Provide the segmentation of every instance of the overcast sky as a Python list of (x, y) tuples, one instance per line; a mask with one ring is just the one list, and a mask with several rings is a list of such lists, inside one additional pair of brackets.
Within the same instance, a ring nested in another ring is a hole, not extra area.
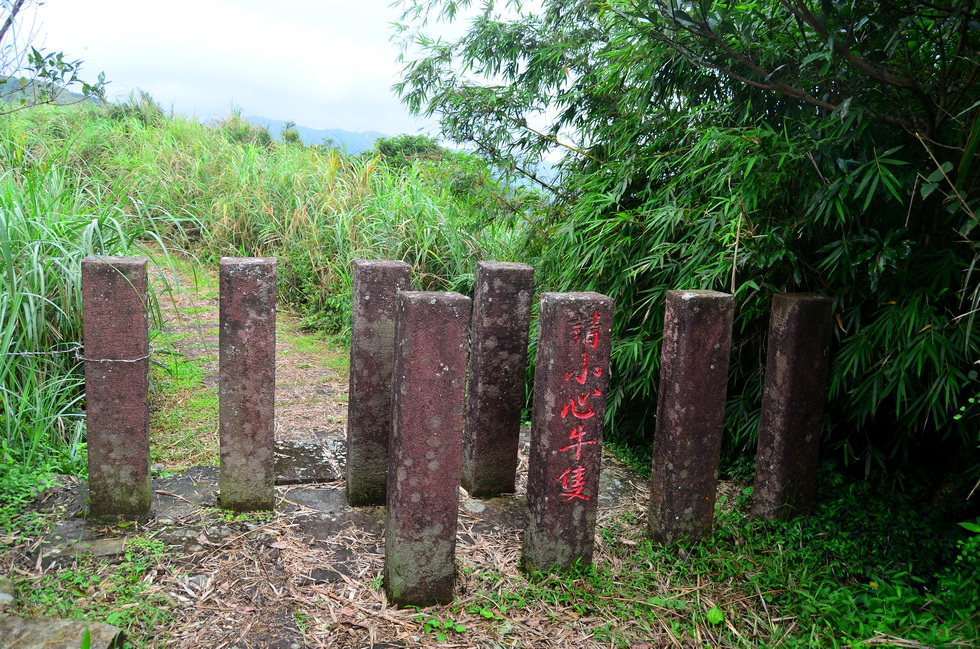
[(397, 46), (389, 41), (391, 23), (399, 18), (398, 9), (389, 7), (391, 0), (172, 0), (163, 2), (139, 0), (46, 0), (37, 12), (37, 41), (50, 51), (63, 51), (69, 59), (84, 60), (82, 79), (90, 80), (105, 72), (109, 99), (125, 98), (135, 89), (145, 89), (163, 108), (205, 119), (226, 116), (235, 104), (244, 114), (296, 122), (307, 127), (390, 133), (416, 133), (427, 124), (410, 116), (389, 88), (398, 80)]

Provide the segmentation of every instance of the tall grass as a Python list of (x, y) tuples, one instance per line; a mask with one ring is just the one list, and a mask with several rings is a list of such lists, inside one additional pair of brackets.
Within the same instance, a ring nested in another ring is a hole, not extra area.
[(4, 427), (0, 442), (0, 486), (33, 481), (38, 471), (84, 472), (83, 381), (75, 351), (80, 344), (80, 260), (89, 254), (131, 254), (153, 239), (172, 250), (174, 240), (207, 264), (222, 256), (277, 256), (280, 260), (280, 298), (304, 313), (309, 323), (341, 334), (349, 323), (352, 261), (357, 258), (401, 258), (412, 266), (416, 289), (469, 290), (478, 259), (517, 260), (525, 239), (518, 211), (534, 207), (495, 181), (485, 166), (460, 154), (450, 164), (426, 162), (391, 169), (378, 157), (341, 155), (338, 151), (277, 143), (235, 114), (213, 126), (166, 114), (142, 94), (124, 105), (108, 107), (39, 108), (8, 116), (0, 125), (0, 229), (3, 263), (0, 291), (0, 394)]
[(517, 212), (534, 208), (533, 203), (496, 181), (484, 165), (464, 155), (449, 156), (449, 162), (421, 161), (406, 167), (390, 167), (379, 157), (342, 155), (337, 150), (275, 143), (234, 114), (211, 126), (178, 116), (169, 117), (142, 96), (106, 110), (79, 106), (63, 112), (39, 111), (23, 116), (25, 146), (46, 156), (57, 156), (103, 189), (105, 199), (122, 211), (152, 216), (172, 215), (195, 219), (201, 226), (192, 232), (194, 253), (211, 264), (220, 256), (279, 256), (281, 298), (308, 316), (309, 323), (341, 332), (348, 323), (352, 260), (360, 257), (403, 259), (412, 266), (416, 289), (467, 289), (478, 259), (511, 260), (520, 258), (526, 238)]
[(158, 239), (172, 229), (173, 223), (162, 219), (128, 215), (105, 199), (106, 189), (60, 159), (58, 143), (28, 146), (28, 139), (12, 120), (3, 124), (0, 141), (0, 258), (0, 421), (0, 493), (7, 503), (29, 495), (40, 474), (51, 472), (81, 473), (85, 470), (83, 395), (84, 380), (81, 371), (81, 304), (80, 263), (89, 254), (109, 255), (132, 254), (144, 240)]

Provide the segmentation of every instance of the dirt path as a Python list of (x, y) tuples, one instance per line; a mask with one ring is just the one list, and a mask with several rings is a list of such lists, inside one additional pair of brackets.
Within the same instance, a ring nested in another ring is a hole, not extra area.
[[(348, 385), (346, 352), (330, 345), (322, 338), (304, 331), (299, 316), (281, 308), (277, 313), (275, 431), (280, 484), (336, 481), (341, 478), (344, 461)], [(199, 396), (199, 389), (207, 389), (214, 398), (204, 439), (198, 438), (203, 458), (195, 453), (196, 460), (215, 465), (218, 457), (217, 412), (219, 305), (216, 277), (198, 275), (192, 280), (186, 272), (176, 278), (177, 289), (166, 294), (160, 301), (163, 329), (162, 346), (172, 357), (192, 361), (200, 368), (202, 385), (186, 388), (194, 396)], [(177, 407), (168, 394), (154, 400), (157, 411)], [(171, 458), (161, 453), (161, 460), (173, 459), (178, 466), (187, 463), (179, 452)], [(151, 431), (151, 442), (168, 443), (166, 439), (153, 440), (155, 431)], [(168, 273), (170, 283), (174, 285), (174, 278)]]
[[(143, 646), (190, 648), (418, 647), (600, 647), (592, 638), (593, 627), (606, 621), (573, 610), (570, 603), (531, 600), (507, 593), (526, 581), (518, 567), (524, 512), (527, 446), (522, 443), (521, 486), (515, 496), (476, 501), (462, 491), (457, 548), (457, 599), (452, 605), (419, 611), (389, 608), (380, 585), (383, 563), (383, 507), (351, 508), (346, 505), (343, 479), (347, 381), (344, 365), (322, 340), (301, 333), (295, 316), (280, 312), (277, 370), (276, 432), (282, 466), (276, 511), (273, 515), (233, 517), (217, 509), (216, 414), (193, 415), (197, 432), (190, 436), (182, 425), (155, 425), (151, 435), (158, 459), (151, 515), (137, 523), (109, 524), (84, 520), (86, 485), (68, 485), (48, 491), (35, 509), (59, 514), (60, 524), (42, 539), (24, 544), (3, 556), (10, 569), (40, 580), (45, 574), (73, 569), (82, 561), (104, 576), (84, 596), (113, 598), (97, 584), (109, 584), (129, 548), (140, 548), (151, 564), (140, 578), (150, 589), (140, 597), (171, 613), (148, 621)], [(201, 368), (199, 383), (179, 388), (177, 397), (155, 397), (157, 409), (179, 409), (194, 400), (209, 403), (216, 388), (218, 304), (214, 286), (205, 282), (200, 289), (182, 291), (163, 303), (166, 331), (173, 345), (169, 358), (189, 359)], [(643, 511), (646, 496), (643, 482), (608, 454), (603, 457), (599, 526)], [(193, 457), (215, 459), (179, 472), (182, 448), (193, 446)], [(465, 631), (451, 630), (442, 642), (427, 620), (450, 621)], [(597, 537), (596, 563), (617, 560), (600, 533)], [(162, 416), (154, 421), (172, 423), (172, 417)]]

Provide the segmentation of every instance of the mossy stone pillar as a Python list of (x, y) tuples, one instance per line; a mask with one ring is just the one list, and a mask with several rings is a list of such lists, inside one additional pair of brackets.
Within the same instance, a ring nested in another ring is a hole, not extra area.
[(389, 457), (385, 542), (384, 587), (390, 601), (399, 606), (426, 606), (450, 602), (453, 598), (455, 575), (455, 548), (460, 482), (462, 433), (464, 424), (465, 388), (471, 299), (457, 293), (399, 292), (396, 299), (395, 361), (393, 371), (392, 410), (392, 430)]
[(389, 440), (391, 433), (391, 385), (394, 356), (394, 318), (396, 293), (409, 288), (411, 268), (403, 261), (377, 260), (354, 260), (354, 269), (347, 428), (346, 489), (348, 503), (353, 506), (384, 505), (386, 500)]
[(528, 335), (533, 284), (533, 267), (521, 263), (479, 262), (477, 266), (473, 314), (466, 428), (463, 441), (462, 487), (474, 498), (514, 492), (515, 488), (521, 413), (525, 400), (525, 376), (527, 367)]
[(149, 466), (149, 430), (148, 379), (149, 355), (147, 305), (147, 259), (140, 257), (90, 257), (82, 260), (82, 282), (86, 407), (90, 501), (90, 512), (96, 516), (110, 515), (139, 516), (149, 512), (151, 499), (151, 482)]
[(274, 467), (275, 445), (274, 431), (276, 316), (276, 258), (223, 258), (220, 263), (219, 398), (220, 475), (219, 480), (219, 500), (221, 507), (240, 512), (273, 510), (275, 502), (275, 478)]
[(658, 543), (673, 544), (684, 540), (695, 542), (710, 535), (713, 520), (726, 396), (734, 305), (732, 295), (713, 291), (669, 291), (667, 296), (658, 404), (654, 442), (649, 517), (649, 533)]
[(613, 299), (596, 293), (543, 293), (540, 300), (539, 328), (532, 413), (531, 443), (528, 476), (528, 524), (524, 534), (521, 563), (526, 571), (565, 569), (591, 563), (593, 554), (602, 440), (611, 344)]
[(830, 357), (829, 350), (833, 323), (831, 298), (801, 293), (786, 293), (773, 296), (769, 332), (765, 383), (759, 432), (752, 514), (757, 517), (770, 519), (791, 517), (796, 514), (810, 514), (814, 502), (822, 417), (826, 399)]

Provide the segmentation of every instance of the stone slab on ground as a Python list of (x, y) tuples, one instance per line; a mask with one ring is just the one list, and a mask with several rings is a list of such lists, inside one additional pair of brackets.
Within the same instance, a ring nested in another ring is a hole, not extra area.
[(91, 622), (83, 622), (45, 618), (26, 619), (15, 616), (0, 616), (0, 646), (4, 649), (77, 649), (81, 647), (86, 629), (88, 629), (91, 649), (112, 649), (124, 647), (125, 636), (119, 628), (106, 624)]
[(275, 463), (276, 485), (315, 484), (333, 482), (343, 479), (343, 462), (336, 457), (333, 449), (344, 450), (344, 440), (331, 440), (334, 444), (326, 444), (327, 440), (319, 438), (304, 439), (276, 440)]
[(0, 577), (0, 612), (2, 612), (13, 606), (16, 598), (16, 590), (13, 582), (10, 578), (4, 577)]
[(59, 529), (60, 542), (50, 544), (41, 552), (41, 567), (50, 567), (58, 562), (74, 560), (84, 556), (99, 557), (110, 557), (123, 554), (127, 540), (125, 536), (98, 538), (87, 534), (83, 526), (79, 525), (76, 529), (80, 532), (77, 537), (65, 536), (68, 529), (64, 526)]

